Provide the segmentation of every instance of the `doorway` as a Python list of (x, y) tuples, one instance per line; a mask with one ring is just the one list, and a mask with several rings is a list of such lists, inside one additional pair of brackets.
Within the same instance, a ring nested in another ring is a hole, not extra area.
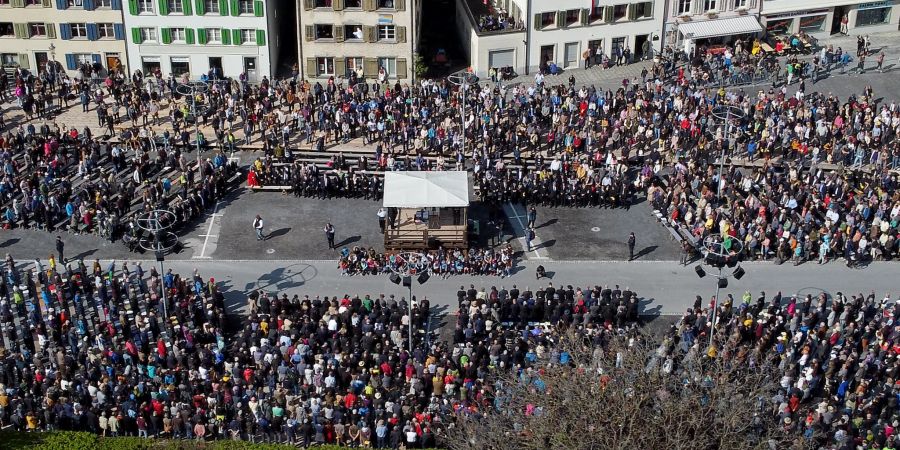
[(214, 80), (218, 79), (223, 78), (222, 63), (222, 57), (208, 57), (209, 77)]
[(38, 73), (45, 72), (48, 61), (48, 57), (47, 52), (35, 52), (35, 60), (37, 65), (37, 69)]
[(642, 60), (650, 56), (651, 50), (651, 45), (649, 41), (649, 35), (645, 34), (641, 35), (635, 35), (635, 45), (634, 49), (635, 55), (634, 55), (636, 60)]
[(554, 62), (555, 45), (545, 45), (540, 47), (540, 64), (539, 69), (544, 70), (547, 68), (548, 62)]
[(830, 32), (832, 35), (841, 33), (841, 21), (845, 14), (847, 14), (845, 6), (835, 6), (833, 12), (833, 18)]
[(119, 53), (105, 53), (107, 70), (111, 73), (120, 70), (121, 66), (121, 61)]
[(243, 62), (243, 68), (248, 80), (253, 81), (258, 81), (257, 76), (257, 57), (244, 57)]

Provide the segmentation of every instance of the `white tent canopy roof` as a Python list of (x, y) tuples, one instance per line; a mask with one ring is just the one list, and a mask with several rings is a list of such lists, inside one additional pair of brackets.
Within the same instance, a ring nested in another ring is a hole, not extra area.
[(465, 207), (469, 205), (469, 188), (468, 173), (464, 171), (391, 171), (385, 173), (383, 207), (410, 208), (443, 207)]

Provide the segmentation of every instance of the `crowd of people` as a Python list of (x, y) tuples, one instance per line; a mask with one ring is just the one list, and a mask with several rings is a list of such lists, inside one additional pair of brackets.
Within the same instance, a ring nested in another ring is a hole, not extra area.
[(507, 277), (514, 272), (516, 261), (512, 247), (507, 243), (495, 248), (475, 248), (461, 249), (440, 247), (436, 250), (396, 253), (391, 252), (381, 253), (372, 248), (357, 247), (341, 249), (341, 255), (338, 264), (342, 276), (405, 273), (412, 269), (444, 277), (455, 275), (477, 275)]

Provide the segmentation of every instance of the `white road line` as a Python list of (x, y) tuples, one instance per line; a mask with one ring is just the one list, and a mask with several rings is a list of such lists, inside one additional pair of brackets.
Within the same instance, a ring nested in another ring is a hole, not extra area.
[(206, 235), (201, 235), (201, 237), (205, 236), (204, 242), (203, 246), (201, 250), (200, 258), (211, 258), (205, 256), (205, 252), (208, 244), (209, 238), (214, 235), (211, 235), (212, 228), (215, 222), (217, 216), (217, 212), (219, 207), (219, 201), (217, 201), (215, 205), (213, 214), (211, 215), (208, 229)]
[[(518, 223), (523, 234), (527, 232), (527, 228), (522, 220), (522, 217), (518, 212), (514, 204), (508, 202), (507, 204), (514, 214), (506, 214), (510, 217), (515, 218)], [(537, 245), (539, 242), (542, 246), (542, 241), (539, 240), (535, 233), (535, 239), (532, 240), (532, 251), (535, 255), (535, 259), (545, 260), (550, 258), (542, 256), (538, 250)], [(522, 247), (527, 251), (527, 241), (524, 236), (517, 239), (519, 239), (523, 243)]]

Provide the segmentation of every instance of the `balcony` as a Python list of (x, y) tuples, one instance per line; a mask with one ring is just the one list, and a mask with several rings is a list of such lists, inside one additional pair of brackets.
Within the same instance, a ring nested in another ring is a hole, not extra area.
[(480, 36), (508, 33), (522, 32), (525, 28), (525, 20), (520, 16), (515, 17), (507, 11), (498, 7), (492, 2), (486, 5), (484, 0), (460, 0), (458, 4), (463, 6), (474, 31)]

